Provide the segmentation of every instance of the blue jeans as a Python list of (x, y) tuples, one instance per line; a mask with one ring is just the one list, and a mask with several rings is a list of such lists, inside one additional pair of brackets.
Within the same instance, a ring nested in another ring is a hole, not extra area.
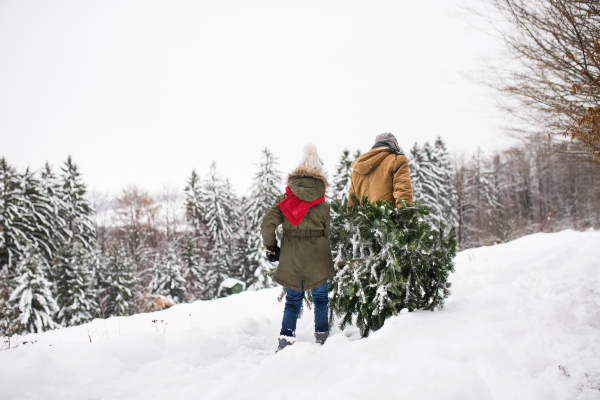
[[(304, 296), (304, 291), (297, 291), (287, 288), (286, 301), (280, 335), (287, 336), (295, 336), (296, 324)], [(328, 298), (327, 281), (319, 286), (311, 290), (314, 304), (315, 326), (315, 332), (328, 332)]]

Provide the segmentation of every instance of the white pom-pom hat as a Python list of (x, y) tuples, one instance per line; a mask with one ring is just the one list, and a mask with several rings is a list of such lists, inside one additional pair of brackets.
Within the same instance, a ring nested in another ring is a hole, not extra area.
[(311, 177), (322, 180), (325, 183), (325, 187), (327, 187), (327, 178), (317, 152), (317, 148), (315, 144), (309, 143), (304, 146), (303, 150), (303, 154), (301, 159), (297, 167), (289, 176), (296, 175)]

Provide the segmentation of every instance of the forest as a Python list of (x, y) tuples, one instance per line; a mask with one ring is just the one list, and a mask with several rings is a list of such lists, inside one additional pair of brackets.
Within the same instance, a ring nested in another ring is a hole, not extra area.
[[(48, 163), (39, 171), (16, 171), (5, 158), (0, 159), (0, 306), (4, 315), (2, 329), (37, 332), (61, 326), (77, 325), (98, 318), (149, 311), (175, 303), (217, 298), (226, 294), (219, 286), (227, 278), (239, 279), (249, 291), (274, 286), (268, 273), (273, 266), (265, 258), (259, 229), (261, 218), (283, 189), (283, 174), (278, 169), (277, 157), (266, 147), (259, 156), (251, 191), (239, 196), (213, 163), (204, 175), (192, 170), (182, 190), (167, 186), (155, 195), (137, 186), (126, 187), (114, 198), (89, 190), (74, 161), (69, 157), (57, 172)], [(450, 154), (441, 137), (433, 143), (415, 144), (407, 151), (415, 200), (430, 208), (429, 220), (434, 227), (455, 227), (460, 249), (506, 242), (533, 232), (553, 232), (569, 228), (583, 230), (600, 227), (600, 167), (587, 157), (573, 157), (574, 143), (553, 140), (540, 136), (531, 136), (525, 141), (504, 150), (488, 153), (478, 150), (469, 156)], [(344, 150), (335, 166), (327, 196), (329, 201), (346, 201), (352, 162), (361, 152)], [(8, 316), (23, 313), (20, 319), (27, 324), (10, 326)]]

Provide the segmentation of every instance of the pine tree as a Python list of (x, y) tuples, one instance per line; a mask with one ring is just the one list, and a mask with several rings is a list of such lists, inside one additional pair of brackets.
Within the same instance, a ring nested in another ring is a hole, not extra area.
[(236, 203), (229, 182), (222, 179), (216, 169), (216, 165), (213, 161), (206, 180), (204, 184), (203, 201), (206, 211), (205, 217), (208, 237), (209, 258), (207, 264), (207, 292), (211, 299), (218, 295), (217, 290), (221, 282), (229, 276), (233, 267), (232, 262), (234, 250), (233, 236), (234, 232), (233, 226), (236, 216)]
[(122, 244), (113, 244), (109, 252), (105, 267), (100, 274), (99, 280), (100, 284), (100, 299), (101, 315), (104, 317), (129, 315), (135, 312), (138, 281), (135, 270), (135, 265), (127, 253)]
[(236, 278), (245, 282), (247, 288), (258, 289), (273, 286), (272, 278), (264, 273), (272, 270), (272, 264), (268, 262), (262, 249), (262, 237), (260, 229), (260, 224), (265, 213), (273, 205), (278, 195), (282, 194), (281, 185), (281, 173), (277, 168), (279, 159), (266, 147), (261, 153), (259, 169), (254, 178), (247, 209), (243, 217), (247, 224), (242, 242), (244, 273)]
[(354, 159), (358, 158), (361, 152), (357, 150), (352, 158), (350, 156), (350, 151), (345, 148), (336, 168), (336, 172), (334, 175), (332, 188), (333, 192), (332, 199), (337, 198), (342, 202), (347, 201), (351, 182), (351, 165)]
[(70, 240), (74, 240), (80, 242), (88, 250), (93, 250), (96, 238), (93, 221), (91, 217), (94, 211), (85, 195), (87, 190), (85, 185), (82, 181), (81, 175), (77, 167), (69, 156), (62, 170), (61, 178), (60, 197), (62, 201), (62, 209), (60, 213), (61, 218), (65, 220), (65, 236)]
[(79, 325), (90, 321), (97, 315), (98, 307), (96, 300), (96, 291), (94, 287), (93, 276), (90, 266), (93, 260), (91, 256), (83, 247), (82, 243), (65, 243), (57, 252), (54, 262), (54, 291), (59, 310), (56, 319), (62, 326), (70, 326)]
[(44, 271), (47, 270), (46, 261), (42, 254), (31, 244), (26, 250), (23, 258), (19, 263), (17, 267), (16, 277), (16, 286), (10, 295), (9, 304), (13, 309), (22, 311), (18, 319), (23, 332), (38, 333), (60, 326), (51, 318), (58, 310), (58, 306), (53, 297), (50, 283), (46, 278)]
[(501, 160), (499, 155), (495, 155), (491, 162), (489, 178), (489, 189), (491, 201), (487, 205), (487, 211), (486, 232), (489, 240), (495, 244), (507, 242), (515, 238), (515, 234), (518, 230), (520, 224), (513, 215), (512, 217), (500, 199), (501, 194), (504, 185), (502, 175), (503, 171), (506, 167)]
[(199, 252), (194, 243), (192, 235), (188, 235), (182, 254), (182, 265), (183, 271), (182, 275), (185, 280), (185, 289), (186, 301), (191, 302), (199, 299), (203, 299), (206, 285), (205, 279), (206, 269), (205, 261), (199, 254)]
[(409, 167), (414, 199), (420, 201), (430, 208), (429, 219), (435, 229), (439, 229), (442, 223), (446, 226), (456, 226), (456, 192), (452, 185), (453, 181), (453, 174), (446, 148), (442, 140), (438, 138), (434, 147), (427, 142), (420, 148), (415, 144), (411, 151), (409, 162)]
[(388, 202), (378, 201), (371, 204), (365, 196), (359, 204), (359, 198), (352, 199), (356, 205), (347, 207), (338, 200), (332, 202), (333, 219), (330, 237), (336, 272), (331, 284), (330, 320), (336, 315), (341, 317), (341, 329), (352, 322), (354, 318), (362, 336), (368, 336), (370, 332), (381, 328), (388, 317), (398, 314), (402, 308), (431, 310), (441, 308), (450, 291), (449, 275), (454, 269), (453, 259), (456, 253), (456, 242), (453, 228), (447, 234), (433, 229), (427, 219), (428, 209), (416, 201), (412, 207), (404, 203), (401, 209)]
[[(100, 278), (105, 270), (106, 268), (105, 263), (105, 259), (103, 253), (101, 249), (98, 247), (88, 254), (88, 267), (91, 277), (92, 286), (96, 291), (96, 297), (98, 300), (99, 294), (98, 289), (100, 286)], [(98, 304), (98, 301), (95, 302)]]
[(204, 187), (203, 201), (206, 212), (205, 218), (209, 236), (212, 241), (221, 244), (226, 243), (233, 233), (232, 224), (232, 217), (234, 213), (233, 196), (231, 192), (231, 188), (228, 181), (224, 181), (217, 172), (215, 161), (211, 165)]
[(173, 244), (169, 243), (164, 255), (157, 254), (155, 260), (153, 278), (149, 288), (151, 293), (170, 297), (178, 304), (184, 297), (186, 282), (182, 275), (182, 263)]
[(9, 165), (5, 158), (0, 158), (0, 270), (5, 270), (9, 272), (14, 273), (16, 266), (22, 255), (28, 242), (28, 233), (26, 227), (22, 223), (27, 212), (23, 207), (21, 200), (21, 188), (19, 176), (14, 168)]
[(413, 199), (416, 200), (421, 196), (424, 191), (423, 186), (424, 173), (421, 168), (423, 161), (423, 155), (421, 149), (416, 142), (410, 151), (410, 156), (408, 157), (410, 176), (411, 180), (411, 184), (413, 191)]
[(52, 200), (43, 193), (40, 182), (31, 171), (27, 168), (25, 172), (19, 176), (20, 180), (19, 185), (19, 202), (23, 212), (20, 217), (16, 222), (27, 235), (22, 244), (32, 243), (39, 249), (47, 260), (51, 260), (56, 249), (54, 246), (54, 211), (51, 205)]
[(203, 188), (199, 176), (194, 169), (184, 189), (186, 197), (186, 219), (193, 229), (194, 237), (196, 240), (202, 236), (205, 232), (205, 212), (206, 214), (205, 206), (203, 202), (204, 198)]
[[(489, 212), (500, 207), (499, 196), (499, 187), (494, 175), (494, 171), (491, 162), (481, 149), (477, 149), (467, 166), (468, 170), (466, 181), (467, 194), (463, 205), (465, 216), (468, 220), (489, 221)], [(487, 242), (479, 230), (472, 225), (470, 229), (463, 230), (464, 239), (469, 246), (476, 246), (485, 244)]]
[(430, 218), (441, 213), (441, 208), (438, 203), (438, 199), (439, 193), (437, 185), (438, 181), (435, 169), (431, 159), (431, 147), (427, 141), (421, 149), (416, 142), (411, 151), (411, 156), (409, 162), (409, 168), (411, 175), (411, 182), (413, 189), (413, 198), (420, 201), (430, 207)]
[[(253, 249), (250, 247), (249, 240), (253, 233), (247, 213), (248, 211), (248, 205), (251, 201), (249, 198), (243, 197), (235, 202), (236, 208), (235, 214), (239, 216), (236, 220), (233, 227), (234, 231), (233, 244), (233, 256), (231, 261), (233, 267), (230, 272), (230, 277), (246, 282), (250, 282), (254, 282), (254, 272), (256, 267), (252, 262), (251, 254)], [(249, 285), (246, 283), (246, 288)]]
[(436, 227), (439, 227), (439, 222), (443, 222), (447, 227), (455, 227), (458, 225), (457, 202), (457, 193), (454, 187), (454, 172), (449, 153), (443, 140), (439, 136), (435, 142), (431, 158), (433, 164), (435, 165), (438, 172), (437, 177), (437, 183), (439, 196), (438, 199), (441, 209), (441, 213)]
[(49, 218), (49, 225), (51, 226), (50, 245), (54, 251), (58, 250), (61, 244), (66, 241), (65, 230), (66, 222), (60, 215), (65, 206), (61, 198), (61, 188), (57, 177), (49, 164), (47, 162), (41, 171), (41, 176), (39, 184), (41, 194), (45, 199), (51, 211)]
[(14, 261), (13, 266), (21, 257), (24, 250), (29, 244), (33, 244), (42, 254), (47, 261), (51, 260), (56, 248), (56, 236), (60, 237), (60, 232), (57, 233), (56, 214), (56, 210), (52, 205), (56, 200), (56, 196), (52, 193), (48, 193), (41, 181), (37, 179), (36, 175), (27, 168), (23, 174), (19, 174), (7, 164), (5, 159), (0, 159), (0, 264), (8, 264), (9, 259)]

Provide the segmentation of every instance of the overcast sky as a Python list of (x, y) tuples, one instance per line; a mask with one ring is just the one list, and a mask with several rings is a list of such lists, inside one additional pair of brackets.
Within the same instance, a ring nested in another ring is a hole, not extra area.
[(461, 14), (457, 2), (451, 0), (327, 1), (242, 0), (196, 1), (169, 0), (65, 1), (0, 0), (0, 154), (21, 171), (28, 166), (38, 168), (48, 161), (57, 168), (70, 154), (80, 167), (89, 188), (116, 193), (131, 183), (155, 192), (167, 183), (181, 188), (194, 167), (204, 176), (212, 159), (241, 195), (251, 184), (261, 149), (267, 146), (280, 157), (280, 169), (287, 174), (299, 160), (305, 143), (313, 141), (331, 174), (343, 148), (368, 150), (379, 132), (393, 132), (404, 149), (441, 135), (452, 151), (471, 151), (480, 146), (486, 150), (502, 145), (502, 119), (494, 110), (491, 95), (462, 76), (470, 73), (480, 56), (496, 46), (485, 34), (474, 29)]

